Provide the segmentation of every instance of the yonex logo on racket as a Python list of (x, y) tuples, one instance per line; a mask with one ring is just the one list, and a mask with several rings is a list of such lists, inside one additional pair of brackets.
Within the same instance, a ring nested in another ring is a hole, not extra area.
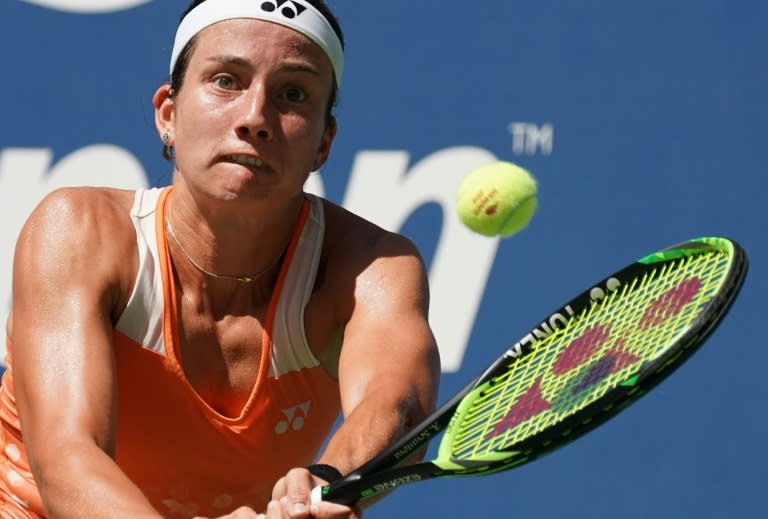
[[(523, 347), (526, 346), (530, 347), (536, 342), (549, 336), (559, 329), (563, 329), (574, 316), (574, 312), (570, 306), (566, 305), (564, 309), (565, 314), (558, 312), (554, 313), (517, 343), (511, 347), (507, 354), (513, 358), (520, 357), (523, 353)], [(612, 277), (605, 281), (605, 287), (595, 286), (589, 292), (589, 296), (592, 301), (603, 299), (606, 295), (606, 290), (609, 292), (614, 292), (620, 288), (621, 283), (616, 277)]]
[(646, 329), (650, 327), (664, 322), (671, 317), (679, 313), (685, 305), (689, 303), (698, 292), (701, 284), (701, 278), (693, 278), (682, 282), (680, 285), (666, 292), (653, 301), (646, 310), (641, 320), (639, 325), (641, 329)]
[(541, 387), (542, 378), (538, 377), (533, 384), (519, 399), (510, 409), (501, 421), (497, 423), (491, 433), (487, 434), (485, 439), (489, 440), (504, 433), (508, 430), (549, 409), (553, 405), (542, 396)]
[(262, 3), (260, 7), (263, 10), (270, 13), (280, 9), (280, 13), (286, 18), (290, 19), (294, 19), (307, 9), (307, 7), (299, 3), (292, 0), (269, 0)]
[[(701, 279), (697, 277), (684, 279), (660, 294), (643, 308), (638, 309), (642, 313), (634, 323), (625, 323), (619, 330), (610, 322), (596, 323), (586, 328), (569, 342), (551, 362), (549, 372), (557, 378), (537, 377), (528, 389), (520, 395), (507, 412), (486, 436), (485, 440), (491, 440), (546, 412), (566, 414), (581, 405), (582, 400), (589, 397), (589, 391), (617, 373), (644, 360), (639, 352), (630, 351), (635, 345), (627, 343), (627, 334), (634, 328), (643, 332), (654, 326), (661, 325), (681, 313), (700, 291)], [(548, 398), (544, 395), (548, 386), (560, 388)], [(561, 377), (571, 377), (564, 383), (557, 383), (556, 379), (566, 380)], [(536, 340), (535, 331), (529, 336)], [(614, 284), (613, 291), (619, 286)]]
[(507, 355), (515, 358), (523, 355), (523, 348), (531, 346), (540, 340), (549, 336), (557, 330), (566, 327), (570, 319), (576, 314), (568, 304), (564, 309), (565, 315), (559, 312), (555, 312), (546, 320), (519, 341), (508, 350)]
[(570, 371), (580, 364), (586, 359), (590, 358), (608, 341), (610, 336), (611, 326), (598, 324), (585, 330), (583, 334), (574, 340), (559, 356), (552, 368), (552, 372), (557, 375), (561, 375)]
[[(610, 292), (614, 292), (621, 286), (621, 282), (615, 277), (612, 277), (605, 281), (605, 288)], [(599, 286), (595, 286), (590, 291), (590, 299), (594, 300), (598, 300), (604, 298), (606, 294), (605, 290)]]

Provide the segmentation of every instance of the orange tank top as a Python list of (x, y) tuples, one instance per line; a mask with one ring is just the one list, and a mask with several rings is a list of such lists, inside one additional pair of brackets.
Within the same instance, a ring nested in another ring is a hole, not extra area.
[[(309, 465), (338, 417), (340, 408), (338, 384), (320, 364), (308, 345), (303, 326), (304, 309), (312, 292), (324, 236), (324, 217), (321, 199), (307, 194), (301, 217), (294, 232), (269, 305), (262, 342), (266, 348), (255, 387), (238, 417), (223, 416), (205, 403), (187, 381), (180, 363), (176, 323), (176, 294), (164, 224), (165, 201), (170, 188), (138, 191), (131, 213), (137, 235), (139, 271), (131, 298), (114, 331), (114, 345), (117, 364), (118, 414), (116, 463), (138, 485), (164, 518), (189, 518), (197, 515), (218, 516), (245, 504), (263, 512), (275, 482), (293, 467)], [(21, 437), (13, 395), (12, 366), (12, 347), (9, 343), (7, 368), (0, 392), (0, 518), (34, 518), (43, 516), (41, 501), (30, 472)]]

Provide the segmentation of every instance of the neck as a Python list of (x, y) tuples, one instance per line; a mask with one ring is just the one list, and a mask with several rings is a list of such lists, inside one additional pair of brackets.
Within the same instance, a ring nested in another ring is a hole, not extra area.
[(206, 277), (243, 284), (251, 284), (264, 277), (280, 264), (294, 231), (302, 205), (296, 210), (284, 210), (280, 218), (268, 218), (247, 217), (241, 213), (232, 214), (228, 217), (220, 214), (213, 218), (199, 210), (190, 211), (181, 203), (177, 205), (168, 200), (165, 213), (165, 224), (175, 264), (184, 262)]
[(192, 256), (186, 249), (176, 235), (170, 220), (170, 212), (166, 218), (166, 225), (168, 233), (187, 261), (199, 271), (207, 276), (212, 278), (239, 282), (245, 284), (251, 283), (259, 279), (274, 266), (279, 263), (282, 258), (287, 247), (287, 243), (280, 253), (271, 264), (256, 273), (245, 275), (223, 274), (219, 274), (208, 270), (195, 260)]

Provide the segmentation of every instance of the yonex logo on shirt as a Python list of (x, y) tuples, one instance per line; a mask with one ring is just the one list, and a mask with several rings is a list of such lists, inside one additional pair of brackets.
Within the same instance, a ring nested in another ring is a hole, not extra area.
[(286, 419), (278, 423), (275, 428), (275, 433), (281, 435), (285, 434), (291, 430), (298, 431), (302, 429), (308, 414), (311, 403), (311, 401), (307, 401), (299, 405), (282, 410), (283, 415), (285, 415)]
[(280, 7), (280, 12), (285, 18), (292, 19), (298, 16), (307, 9), (307, 7), (299, 3), (292, 0), (271, 0), (261, 3), (261, 9), (267, 12), (273, 12)]

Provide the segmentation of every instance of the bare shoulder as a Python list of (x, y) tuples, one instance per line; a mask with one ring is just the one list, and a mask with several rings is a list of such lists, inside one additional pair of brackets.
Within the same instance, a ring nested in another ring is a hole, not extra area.
[(134, 191), (89, 187), (61, 188), (48, 194), (35, 208), (24, 225), (17, 241), (14, 262), (14, 307), (27, 294), (38, 294), (42, 297), (57, 290), (91, 291), (106, 306), (117, 307), (126, 286), (130, 287), (137, 265), (135, 238), (130, 218), (130, 211), (134, 196)]
[(29, 240), (39, 245), (53, 246), (58, 245), (74, 245), (72, 238), (88, 239), (111, 238), (100, 241), (102, 245), (119, 242), (121, 237), (129, 230), (130, 224), (129, 214), (134, 195), (133, 191), (105, 188), (85, 187), (60, 188), (46, 195), (32, 212), (21, 232), (18, 247), (24, 247)]
[(373, 303), (379, 306), (384, 300), (395, 305), (401, 304), (413, 308), (417, 307), (425, 312), (429, 304), (429, 292), (426, 268), (418, 248), (411, 240), (400, 234), (389, 231), (333, 203), (325, 201), (326, 221), (326, 239), (324, 247), (324, 254), (327, 263), (325, 272), (332, 287), (337, 308), (341, 310), (340, 318), (344, 323), (362, 304)]
[(100, 187), (83, 187), (66, 187), (57, 189), (47, 194), (36, 207), (36, 211), (45, 210), (57, 207), (63, 209), (72, 208), (85, 215), (95, 212), (101, 213), (110, 209), (120, 211), (129, 210), (133, 203), (135, 191), (131, 190)]
[(326, 222), (326, 247), (329, 257), (342, 261), (347, 267), (361, 269), (378, 262), (393, 262), (399, 264), (404, 268), (408, 265), (421, 269), (424, 264), (418, 248), (410, 239), (398, 233), (386, 230), (377, 225), (342, 207), (326, 200), (325, 204)]

